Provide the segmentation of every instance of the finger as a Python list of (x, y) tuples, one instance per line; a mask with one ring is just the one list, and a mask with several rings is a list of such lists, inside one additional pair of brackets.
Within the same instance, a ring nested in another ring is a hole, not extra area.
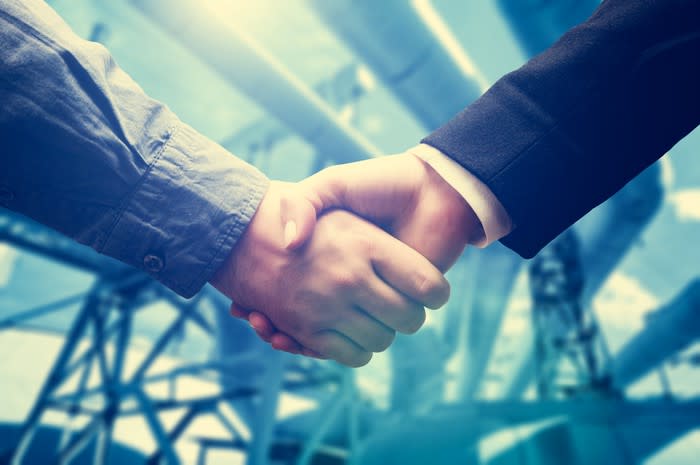
[(257, 311), (253, 310), (248, 312), (247, 319), (252, 325), (252, 321), (256, 321), (255, 322), (256, 331), (258, 327), (263, 334), (271, 335), (278, 331), (276, 327), (268, 317), (264, 314)]
[(377, 273), (390, 285), (410, 298), (430, 308), (439, 308), (447, 302), (450, 291), (449, 284), (440, 271), (419, 253), (388, 234), (376, 234), (375, 245), (372, 250), (372, 262)]
[(418, 192), (423, 184), (423, 174), (425, 170), (422, 163), (416, 156), (406, 153), (328, 167), (300, 182), (299, 186), (306, 190), (306, 196), (319, 213), (335, 207), (351, 211), (375, 223), (392, 223), (397, 220), (415, 203)]
[(306, 243), (311, 236), (315, 227), (317, 217), (317, 213), (313, 205), (305, 197), (298, 193), (297, 189), (281, 196), (280, 201), (280, 211), (284, 240), (284, 247), (289, 250), (294, 250)]
[[(344, 198), (344, 193), (346, 190), (347, 176), (342, 176), (337, 166), (333, 166), (324, 169), (301, 181), (299, 185), (304, 188), (308, 199), (314, 206), (317, 214), (334, 207), (348, 208), (352, 211), (352, 205), (348, 205)], [(348, 168), (353, 166), (353, 163), (342, 165), (346, 175)]]
[(366, 351), (373, 352), (381, 352), (387, 349), (391, 344), (395, 337), (395, 331), (370, 315), (360, 308), (356, 308), (345, 313), (344, 317), (338, 320), (335, 326), (336, 330), (351, 340)]
[(295, 340), (289, 336), (280, 332), (276, 332), (278, 333), (273, 334), (270, 340), (272, 347), (277, 350), (288, 352), (294, 354), (302, 354), (303, 347)]
[(370, 316), (389, 328), (407, 334), (415, 333), (425, 321), (426, 316), (424, 306), (420, 303), (409, 298), (389, 285), (379, 275), (368, 280), (364, 288), (364, 292), (356, 297), (358, 305)]
[(249, 320), (252, 312), (245, 308), (232, 303), (230, 307), (230, 314), (234, 317), (247, 320), (253, 329), (262, 340), (269, 343), (270, 341), (270, 336), (273, 331), (269, 329), (272, 326), (268, 319), (263, 315), (256, 312), (257, 320), (254, 316), (253, 321)]
[(304, 345), (325, 357), (333, 359), (342, 364), (352, 367), (358, 367), (366, 365), (372, 358), (372, 352), (365, 350), (344, 335), (332, 330), (325, 330), (312, 335), (308, 341), (304, 341)]
[(301, 355), (303, 346), (293, 338), (285, 333), (278, 331), (269, 319), (263, 314), (252, 310), (248, 315), (249, 321), (257, 333), (261, 338), (272, 345), (274, 349)]
[(270, 338), (272, 337), (275, 332), (275, 328), (270, 324), (268, 319), (263, 315), (257, 312), (251, 312), (248, 318), (249, 323), (260, 337), (267, 342), (270, 342)]
[(249, 314), (249, 310), (237, 305), (235, 302), (232, 302), (229, 310), (230, 314), (234, 317), (243, 319), (247, 319)]
[(260, 339), (267, 343), (269, 343), (271, 342), (271, 338), (263, 333), (261, 333), (255, 330), (254, 326), (253, 328)]
[(303, 348), (302, 349), (301, 354), (305, 356), (322, 360), (325, 360), (329, 358), (311, 349), (305, 347)]

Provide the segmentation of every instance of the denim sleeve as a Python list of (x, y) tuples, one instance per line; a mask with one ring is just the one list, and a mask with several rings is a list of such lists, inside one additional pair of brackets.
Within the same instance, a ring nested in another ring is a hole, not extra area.
[(180, 121), (166, 106), (149, 98), (116, 64), (103, 46), (78, 38), (52, 9), (40, 0), (8, 1), (0, 4), (0, 203), (59, 231), (107, 255), (144, 270), (181, 295), (189, 297), (196, 293), (219, 267), (239, 239), (256, 210), (269, 184), (264, 175)]

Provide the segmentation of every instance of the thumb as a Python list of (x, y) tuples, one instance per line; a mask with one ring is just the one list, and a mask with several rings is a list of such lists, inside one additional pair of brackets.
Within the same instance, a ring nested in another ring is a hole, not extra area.
[(288, 250), (293, 250), (297, 249), (307, 242), (311, 236), (315, 227), (317, 216), (317, 211), (309, 200), (300, 193), (296, 192), (292, 194), (282, 196), (280, 200), (280, 210), (284, 247)]
[(331, 208), (336, 207), (348, 208), (344, 193), (347, 189), (347, 178), (354, 174), (352, 168), (354, 164), (349, 164), (332, 166), (324, 169), (303, 180), (298, 183), (306, 197), (318, 214)]

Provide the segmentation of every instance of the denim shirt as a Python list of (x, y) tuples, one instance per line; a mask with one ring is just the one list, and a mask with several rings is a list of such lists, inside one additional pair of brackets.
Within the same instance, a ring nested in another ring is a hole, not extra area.
[(0, 4), (0, 204), (43, 223), (104, 254), (144, 270), (183, 297), (193, 296), (222, 264), (249, 223), (269, 184), (265, 175), (180, 121), (166, 106), (148, 97), (115, 62), (103, 46), (78, 38), (61, 18), (41, 0), (3, 0)]

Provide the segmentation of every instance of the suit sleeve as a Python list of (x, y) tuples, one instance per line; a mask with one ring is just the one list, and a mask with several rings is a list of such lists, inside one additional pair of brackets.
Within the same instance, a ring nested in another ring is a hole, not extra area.
[(532, 59), (521, 68), (501, 78), (487, 93), (423, 141), (451, 157), (487, 185), (503, 205), (513, 221), (514, 230), (501, 241), (526, 258), (534, 256), (541, 248), (593, 208), (611, 196), (666, 152), (700, 123), (700, 0), (606, 0), (586, 22), (571, 30), (549, 49)]
[(178, 293), (188, 298), (198, 291), (223, 263), (253, 216), (269, 184), (264, 175), (179, 120), (166, 106), (148, 97), (134, 81), (119, 68), (103, 46), (78, 38), (54, 11), (41, 0), (7, 0), (0, 3), (0, 194), (0, 205), (23, 214), (101, 252), (147, 272)]

